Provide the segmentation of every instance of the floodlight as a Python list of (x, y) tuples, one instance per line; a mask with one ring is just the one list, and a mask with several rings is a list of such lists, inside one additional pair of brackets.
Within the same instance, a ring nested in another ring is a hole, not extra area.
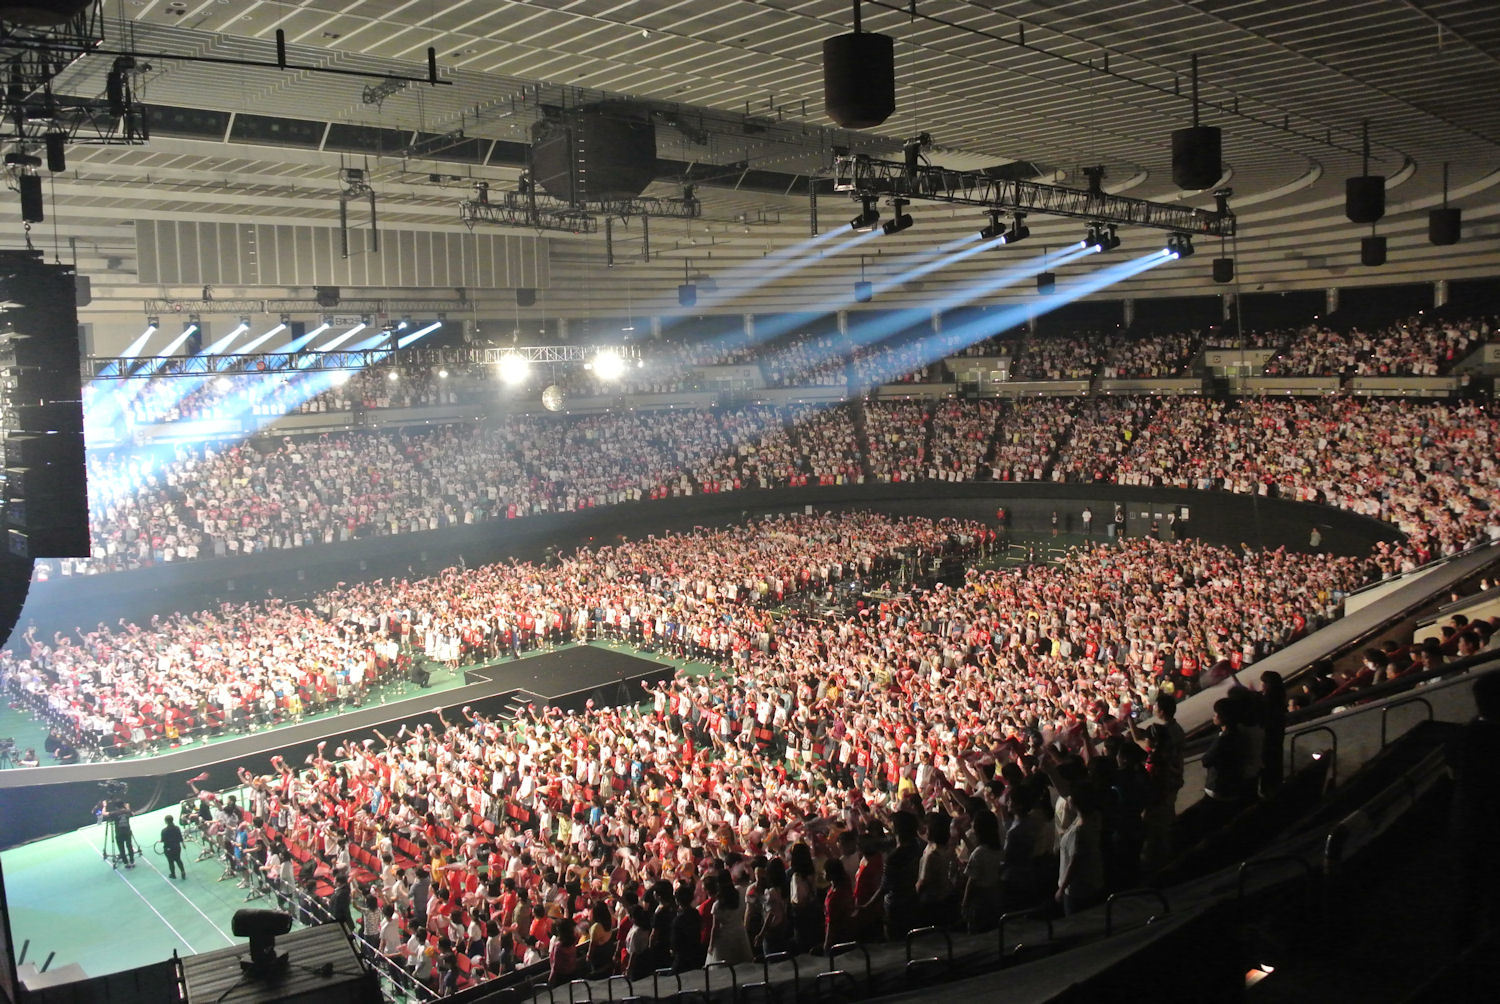
[(914, 221), (910, 214), (904, 212), (905, 207), (909, 204), (906, 200), (897, 198), (892, 201), (893, 211), (892, 219), (883, 224), (882, 228), (884, 235), (891, 235), (912, 227)]
[(984, 241), (989, 241), (1000, 239), (1004, 242), (1007, 227), (1000, 220), (1001, 212), (997, 210), (990, 210), (988, 214), (990, 222), (979, 231), (979, 238)]
[(1030, 236), (1030, 230), (1025, 224), (1026, 214), (1018, 212), (1014, 216), (1014, 221), (1010, 233), (1007, 237), (1006, 244), (1013, 244), (1025, 239)]
[(605, 381), (613, 381), (623, 377), (626, 368), (625, 362), (617, 352), (611, 349), (602, 349), (595, 356), (593, 362), (593, 371), (598, 378)]
[(501, 380), (508, 386), (517, 386), (523, 384), (528, 378), (530, 370), (530, 362), (526, 357), (518, 353), (507, 353), (501, 357), (498, 363), (498, 369)]
[(875, 198), (862, 196), (860, 200), (862, 204), (862, 209), (859, 215), (852, 219), (849, 224), (851, 229), (857, 232), (871, 232), (880, 219), (880, 215)]
[(292, 917), (283, 911), (252, 909), (240, 909), (232, 916), (232, 932), (235, 937), (243, 937), (249, 939), (250, 959), (240, 961), (245, 976), (250, 979), (265, 979), (273, 977), (287, 967), (288, 958), (286, 954), (277, 955), (275, 948), (275, 937), (291, 932)]

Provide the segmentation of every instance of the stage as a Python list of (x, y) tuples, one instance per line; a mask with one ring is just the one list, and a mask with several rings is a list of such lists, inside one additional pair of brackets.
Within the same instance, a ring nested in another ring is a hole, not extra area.
[(674, 667), (626, 649), (598, 643), (537, 652), (464, 671), (465, 684), (456, 688), (415, 692), (405, 699), (354, 709), (339, 716), (283, 726), (209, 744), (185, 747), (152, 757), (65, 766), (49, 766), (0, 772), (0, 848), (69, 830), (86, 821), (100, 797), (98, 784), (106, 780), (127, 781), (133, 806), (142, 811), (176, 803), (189, 793), (185, 780), (205, 771), (210, 775), (204, 787), (237, 787), (236, 767), (244, 766), (258, 773), (271, 772), (270, 757), (280, 754), (292, 765), (302, 763), (322, 739), (330, 743), (325, 755), (344, 740), (361, 741), (379, 731), (390, 737), (403, 725), (437, 724), (438, 709), (449, 722), (458, 721), (463, 706), (487, 715), (500, 715), (527, 703), (580, 711), (591, 698), (597, 706), (639, 702), (643, 695), (639, 684), (671, 678)]

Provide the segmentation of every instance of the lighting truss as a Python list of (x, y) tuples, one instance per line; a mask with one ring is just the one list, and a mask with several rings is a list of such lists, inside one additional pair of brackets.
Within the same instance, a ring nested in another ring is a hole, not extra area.
[(150, 299), (144, 300), (142, 313), (149, 317), (173, 314), (210, 314), (253, 315), (258, 314), (367, 315), (378, 317), (406, 314), (421, 315), (466, 311), (473, 306), (468, 299), (340, 299), (337, 305), (331, 307), (311, 298), (286, 298), (282, 299)]
[[(592, 361), (600, 350), (599, 346), (563, 345), (537, 345), (505, 347), (453, 347), (437, 349), (402, 349), (393, 352), (388, 346), (349, 350), (259, 353), (236, 355), (196, 355), (168, 358), (149, 378), (293, 374), (327, 371), (367, 369), (378, 364), (408, 366), (494, 366), (507, 357), (519, 356), (533, 363), (582, 363)], [(143, 361), (137, 357), (88, 357), (83, 364), (87, 378), (97, 380), (144, 379), (142, 374), (131, 375), (131, 369)], [(622, 359), (639, 359), (639, 349), (633, 346), (610, 346)]]
[(459, 218), (469, 229), (480, 223), (506, 226), (589, 234), (596, 233), (599, 228), (598, 222), (593, 215), (563, 203), (551, 206), (531, 202), (531, 197), (514, 192), (491, 192), (488, 201), (466, 200), (459, 203)]
[(101, 145), (136, 145), (146, 142), (149, 130), (144, 107), (134, 102), (130, 78), (136, 63), (117, 61), (107, 93), (94, 98), (55, 95), (51, 85), (60, 74), (84, 55), (99, 52), (104, 40), (102, 5), (96, 0), (63, 23), (37, 27), (9, 21), (0, 28), (0, 62), (5, 68), (6, 87), (0, 93), (0, 139), (24, 144), (42, 144), (48, 135), (64, 135), (68, 144)]
[(1116, 224), (1222, 237), (1235, 235), (1235, 218), (1222, 198), (1214, 211), (1021, 180), (996, 179), (978, 171), (959, 171), (920, 163), (913, 167), (902, 161), (881, 160), (862, 155), (838, 155), (834, 162), (834, 189), (863, 199), (887, 196), (976, 206), (984, 209), (1013, 210)]
[(599, 219), (646, 217), (688, 219), (699, 218), (702, 213), (702, 202), (694, 197), (673, 198), (639, 197), (628, 199), (586, 201), (575, 204), (536, 192), (534, 188), (526, 191), (498, 190), (481, 185), (476, 191), (476, 197), (460, 203), (460, 220), (472, 228), (477, 222), (594, 234), (599, 228)]

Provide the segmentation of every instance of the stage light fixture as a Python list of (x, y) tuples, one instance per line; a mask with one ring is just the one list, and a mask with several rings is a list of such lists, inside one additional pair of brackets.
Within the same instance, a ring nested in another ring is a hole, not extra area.
[(1006, 225), (1000, 221), (1001, 211), (992, 209), (988, 214), (990, 223), (979, 230), (979, 238), (983, 241), (992, 241), (1000, 238), (1004, 244), (1009, 242), (1006, 236)]
[(874, 197), (861, 197), (862, 211), (850, 221), (850, 228), (856, 232), (866, 233), (871, 232), (879, 221), (880, 214)]
[(1194, 254), (1194, 249), (1190, 235), (1185, 233), (1173, 233), (1169, 235), (1164, 249), (1166, 253), (1174, 258), (1180, 259), (1189, 257)]
[(507, 353), (501, 357), (498, 363), (498, 370), (502, 382), (509, 386), (518, 386), (526, 382), (530, 372), (530, 362), (526, 357), (518, 353)]
[(1031, 232), (1025, 224), (1026, 214), (1018, 212), (1014, 216), (1014, 221), (1006, 240), (1006, 244), (1015, 244), (1029, 237)]
[(602, 349), (595, 356), (593, 363), (593, 369), (595, 376), (604, 381), (614, 381), (620, 379), (624, 374), (626, 367), (624, 359), (613, 349)]
[(888, 236), (910, 228), (914, 222), (912, 216), (904, 211), (905, 207), (910, 204), (905, 200), (897, 198), (892, 201), (893, 213), (892, 218), (882, 225), (883, 234)]
[(278, 956), (275, 949), (275, 938), (290, 933), (293, 918), (285, 912), (270, 910), (240, 909), (232, 917), (232, 932), (234, 936), (247, 938), (249, 942), (250, 958), (240, 963), (246, 977), (250, 979), (268, 979), (287, 969), (288, 957), (285, 953)]

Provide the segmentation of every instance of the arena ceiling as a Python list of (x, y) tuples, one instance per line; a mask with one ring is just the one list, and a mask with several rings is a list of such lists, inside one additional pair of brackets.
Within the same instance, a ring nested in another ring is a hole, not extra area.
[[(963, 169), (1022, 162), (1025, 172), (1082, 188), (1082, 166), (1105, 164), (1107, 191), (1210, 208), (1208, 193), (1178, 191), (1171, 181), (1169, 133), (1191, 123), (1189, 64), (1200, 57), (1203, 122), (1223, 128), (1225, 176), (1241, 226), (1235, 256), (1246, 288), (1299, 288), (1496, 274), (1500, 263), (1500, 5), (1459, 0), (915, 0), (862, 3), (864, 27), (895, 39), (898, 111), (872, 134), (847, 134), (823, 115), (821, 43), (851, 26), (848, 0), (106, 0), (106, 45), (144, 54), (136, 94), (147, 106), (304, 120), (313, 139), (299, 146), (213, 133), (212, 122), (178, 129), (159, 118), (146, 145), (74, 147), (47, 197), (60, 234), (114, 263), (129, 287), (129, 224), (138, 217), (333, 222), (340, 164), (369, 165), (386, 226), (458, 227), (457, 205), (475, 178), (507, 186), (520, 170), (503, 152), (525, 143), (542, 103), (576, 104), (622, 94), (658, 109), (658, 155), (678, 165), (747, 165), (759, 182), (732, 168), (701, 188), (703, 221), (657, 221), (649, 264), (620, 253), (626, 267), (604, 274), (602, 237), (564, 237), (553, 244), (555, 282), (598, 274), (573, 307), (602, 310), (623, 283), (665, 293), (685, 270), (751, 259), (808, 235), (807, 176), (827, 170), (834, 145), (894, 156), (903, 137), (926, 131), (934, 138), (933, 162)], [(1359, 266), (1360, 228), (1343, 217), (1343, 179), (1361, 173), (1362, 121), (1370, 121), (1371, 172), (1388, 177), (1387, 213), (1375, 231), (1390, 238), (1390, 263), (1378, 269)], [(364, 77), (237, 67), (153, 57), (176, 54), (272, 61), (275, 31), (285, 31), (292, 64), (423, 77), (430, 45), (447, 86), (412, 83), (367, 104)], [(457, 130), (483, 144), (438, 157), (338, 153), (324, 141), (333, 123), (370, 125), (411, 143)], [(881, 257), (932, 246), (983, 224), (981, 212), (916, 204), (916, 227), (877, 243)], [(1218, 291), (1207, 279), (1209, 253), (1131, 281), (1133, 295)], [(846, 282), (850, 262), (807, 268), (764, 294), (788, 303), (816, 302), (828, 282)], [(1441, 203), (1445, 163), (1451, 203), (1464, 209), (1463, 243), (1440, 249), (1426, 240), (1426, 210)], [(112, 59), (95, 55), (76, 62), (59, 81), (61, 91), (101, 95)], [(1038, 243), (1076, 241), (1081, 224), (1035, 217), (1031, 222)], [(986, 263), (968, 262), (900, 293), (913, 303), (942, 281), (971, 275)], [(848, 218), (846, 202), (820, 199), (823, 227)], [(1125, 249), (1159, 246), (1160, 234), (1124, 232)], [(679, 183), (669, 172), (651, 193), (675, 195)], [(7, 235), (19, 229), (13, 205), (5, 205)]]

